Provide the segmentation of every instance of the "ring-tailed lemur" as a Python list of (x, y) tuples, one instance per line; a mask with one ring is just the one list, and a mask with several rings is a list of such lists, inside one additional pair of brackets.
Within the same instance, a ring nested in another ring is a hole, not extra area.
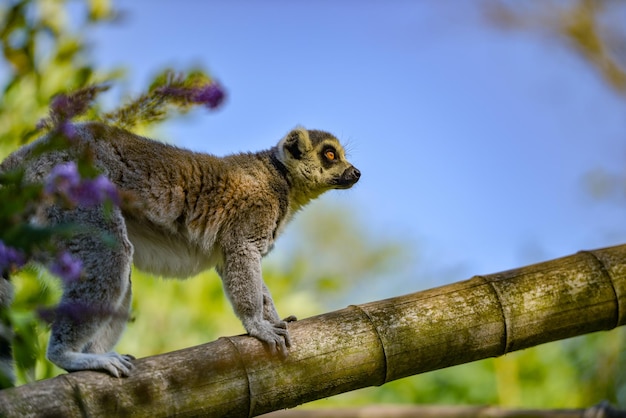
[[(68, 223), (86, 226), (85, 233), (80, 232), (60, 244), (84, 265), (82, 275), (78, 280), (65, 283), (60, 306), (86, 306), (97, 309), (95, 314), (85, 315), (79, 320), (58, 313), (53, 325), (47, 355), (51, 361), (66, 370), (105, 370), (115, 376), (127, 376), (132, 368), (132, 357), (111, 351), (118, 340), (128, 319), (131, 296), (131, 263), (141, 270), (168, 277), (186, 278), (214, 266), (222, 279), (225, 292), (248, 333), (265, 343), (271, 351), (285, 354), (290, 343), (286, 322), (279, 317), (261, 274), (261, 260), (271, 249), (276, 238), (293, 215), (311, 200), (330, 189), (348, 189), (360, 179), (360, 172), (346, 160), (344, 149), (335, 137), (323, 131), (295, 128), (271, 149), (255, 153), (244, 153), (221, 157), (193, 152), (144, 138), (124, 130), (100, 123), (91, 122), (75, 125), (73, 148), (41, 154), (34, 152), (37, 143), (50, 140), (48, 135), (14, 152), (0, 166), (0, 172), (23, 168), (26, 182), (42, 182), (55, 166), (73, 160), (88, 148), (98, 169), (125, 194), (131, 196), (132, 203), (106, 212), (102, 206), (69, 208), (52, 205), (42, 209), (36, 221), (44, 225)], [(8, 305), (12, 296), (12, 289), (8, 280), (0, 279), (0, 304)], [(109, 245), (95, 230), (116, 238), (117, 245)], [(0, 353), (10, 354), (10, 348), (0, 346)], [(0, 335), (0, 344), (7, 344), (6, 335)]]

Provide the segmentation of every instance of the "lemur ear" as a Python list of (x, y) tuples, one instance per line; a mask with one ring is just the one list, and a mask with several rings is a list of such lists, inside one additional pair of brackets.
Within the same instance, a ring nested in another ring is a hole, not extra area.
[(287, 152), (295, 159), (299, 160), (307, 152), (313, 148), (307, 130), (299, 127), (291, 131), (283, 138), (279, 144), (279, 146), (283, 152)]

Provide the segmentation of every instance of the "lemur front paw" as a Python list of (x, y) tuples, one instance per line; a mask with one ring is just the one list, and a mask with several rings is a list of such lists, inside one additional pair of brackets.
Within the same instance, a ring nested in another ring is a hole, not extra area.
[(291, 342), (287, 328), (287, 323), (283, 321), (273, 324), (266, 320), (261, 320), (263, 321), (253, 322), (246, 327), (250, 336), (252, 336), (260, 340), (269, 350), (272, 355), (278, 354), (280, 357), (284, 358), (288, 356), (288, 349), (291, 345)]
[(102, 368), (107, 371), (111, 374), (116, 377), (128, 377), (130, 373), (134, 366), (131, 361), (135, 359), (135, 357), (127, 354), (121, 355), (115, 352), (111, 352), (104, 354), (110, 361), (103, 363)]

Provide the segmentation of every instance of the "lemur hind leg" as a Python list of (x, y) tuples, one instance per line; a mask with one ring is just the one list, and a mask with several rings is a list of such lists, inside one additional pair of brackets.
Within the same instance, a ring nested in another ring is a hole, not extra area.
[(118, 340), (128, 319), (131, 297), (131, 287), (130, 276), (133, 248), (127, 237), (125, 224), (120, 210), (116, 208), (106, 212), (100, 207), (87, 208), (80, 207), (70, 210), (52, 208), (48, 210), (50, 223), (63, 224), (67, 223), (80, 226), (79, 232), (63, 242), (63, 248), (82, 263), (82, 276), (75, 280), (65, 280), (63, 295), (54, 319), (47, 355), (51, 362), (68, 371), (89, 370), (104, 370), (117, 377), (130, 375), (132, 356), (124, 355), (111, 351)]
[[(84, 347), (83, 352), (88, 353), (104, 353), (108, 352), (116, 345), (124, 330), (129, 319), (132, 296), (131, 281), (129, 276), (129, 284), (126, 289), (124, 297), (118, 310), (112, 313), (110, 320), (105, 324), (103, 323), (94, 339)], [(128, 357), (135, 358), (129, 355), (124, 355)]]

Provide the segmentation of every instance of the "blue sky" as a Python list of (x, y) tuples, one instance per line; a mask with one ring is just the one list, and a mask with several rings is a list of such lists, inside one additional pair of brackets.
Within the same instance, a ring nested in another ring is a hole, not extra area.
[[(586, 62), (553, 38), (529, 33), (498, 30), (484, 21), (477, 9), (478, 2), (370, 1), (246, 1), (181, 1), (127, 0), (114, 3), (127, 14), (120, 25), (109, 25), (92, 33), (93, 57), (102, 66), (126, 66), (131, 87), (138, 91), (154, 73), (166, 66), (185, 69), (199, 64), (220, 80), (229, 93), (226, 105), (216, 113), (200, 112), (167, 124), (162, 131), (165, 139), (185, 148), (219, 154), (268, 148), (295, 125), (330, 131), (349, 144), (351, 159), (363, 174), (360, 183), (350, 191), (328, 194), (320, 199), (351, 206), (358, 217), (373, 233), (416, 242), (422, 269), (435, 272), (459, 265), (457, 276), (441, 278), (447, 281), (500, 271), (578, 251), (626, 242), (623, 201), (602, 202), (594, 199), (584, 190), (584, 175), (598, 169), (624, 174), (625, 155), (626, 100), (610, 90)], [(404, 293), (423, 287), (417, 284)]]

